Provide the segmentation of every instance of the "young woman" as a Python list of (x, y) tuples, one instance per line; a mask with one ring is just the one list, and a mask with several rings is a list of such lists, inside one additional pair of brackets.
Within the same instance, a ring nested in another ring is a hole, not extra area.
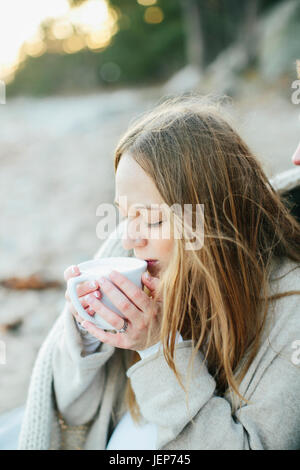
[[(100, 315), (120, 333), (105, 331), (80, 318), (66, 294), (66, 305), (40, 351), (32, 376), (19, 444), (19, 449), (72, 448), (95, 449), (300, 449), (300, 227), (268, 180), (255, 156), (221, 113), (217, 106), (192, 95), (166, 100), (131, 123), (115, 150), (116, 200), (121, 214), (125, 219), (114, 234), (107, 239), (96, 256), (129, 256), (157, 262), (148, 264), (148, 277), (143, 274), (144, 289), (137, 288), (124, 276), (117, 272), (104, 283), (99, 279), (95, 284), (84, 283), (77, 287), (82, 304), (91, 315)], [(195, 249), (188, 249), (187, 238), (174, 236), (182, 221), (179, 213), (171, 208), (187, 205), (196, 213), (196, 208), (204, 204), (203, 227), (194, 234), (199, 243)], [(125, 315), (126, 322), (100, 302), (103, 291)], [(65, 270), (65, 280), (80, 273), (77, 266)], [(162, 235), (166, 223), (172, 227), (170, 238), (165, 239)]]

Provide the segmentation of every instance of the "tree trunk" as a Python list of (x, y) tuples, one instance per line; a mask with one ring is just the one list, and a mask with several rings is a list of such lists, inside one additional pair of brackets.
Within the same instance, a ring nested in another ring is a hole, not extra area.
[(200, 18), (200, 11), (198, 6), (195, 0), (180, 0), (181, 4), (186, 35), (186, 52), (188, 64), (195, 66), (202, 70), (203, 67), (203, 40), (201, 23)]
[(245, 11), (244, 20), (240, 31), (239, 38), (247, 54), (248, 60), (248, 64), (254, 63), (257, 57), (257, 28), (259, 7), (260, 5), (260, 0), (247, 0), (245, 6)]

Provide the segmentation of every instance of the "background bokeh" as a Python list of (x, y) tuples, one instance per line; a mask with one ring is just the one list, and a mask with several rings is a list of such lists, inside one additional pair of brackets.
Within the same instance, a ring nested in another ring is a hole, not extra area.
[(113, 153), (119, 138), (132, 118), (150, 108), (165, 97), (190, 92), (228, 96), (225, 106), (242, 135), (261, 161), (269, 178), (292, 167), (291, 156), (299, 141), (299, 106), (291, 103), (292, 83), (296, 80), (295, 61), (300, 58), (300, 0), (150, 0), (88, 0), (84, 1), (52, 0), (11, 0), (0, 4), (0, 78), (6, 86), (6, 103), (0, 105), (0, 251), (0, 339), (6, 346), (6, 364), (0, 364), (0, 412), (24, 404), (33, 363), (41, 343), (64, 305), (64, 290), (63, 271), (68, 266), (91, 258), (103, 241), (96, 238), (96, 208), (100, 203), (113, 201), (114, 191)]

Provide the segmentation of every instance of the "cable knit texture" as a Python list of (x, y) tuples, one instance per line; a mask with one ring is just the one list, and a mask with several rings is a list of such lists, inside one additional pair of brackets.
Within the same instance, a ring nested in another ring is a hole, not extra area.
[[(103, 342), (94, 354), (84, 355), (82, 337), (70, 312), (65, 308), (58, 318), (39, 351), (32, 373), (19, 442), (19, 449), (105, 449), (110, 436), (126, 411), (124, 404), (124, 393), (126, 382), (129, 378), (144, 421), (155, 424), (157, 431), (156, 449), (170, 450), (219, 449), (300, 449), (300, 352), (295, 349), (300, 339), (300, 295), (292, 295), (271, 303), (259, 350), (240, 386), (240, 391), (249, 402), (244, 404), (240, 410), (232, 412), (235, 398), (228, 393), (223, 397), (217, 395), (215, 379), (209, 374), (201, 352), (197, 353), (192, 371), (188, 367), (193, 347), (192, 340), (180, 342), (175, 349), (175, 364), (184, 384), (188, 389), (187, 404), (185, 394), (166, 362), (161, 349), (130, 366), (130, 351), (115, 348)], [(285, 258), (274, 259), (270, 273), (270, 294), (300, 289), (300, 265)], [(123, 250), (120, 239), (109, 237), (95, 257), (133, 255)]]

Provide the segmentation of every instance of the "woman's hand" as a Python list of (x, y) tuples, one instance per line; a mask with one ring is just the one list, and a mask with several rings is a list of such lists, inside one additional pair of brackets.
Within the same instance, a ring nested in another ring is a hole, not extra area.
[[(161, 300), (155, 301), (150, 297), (141, 289), (123, 275), (116, 271), (112, 271), (109, 277), (111, 281), (104, 278), (96, 279), (101, 289), (109, 299), (125, 317), (128, 322), (128, 325), (125, 333), (115, 333), (107, 332), (90, 322), (84, 321), (83, 325), (89, 333), (98, 338), (101, 342), (106, 343), (118, 348), (128, 349), (137, 351), (145, 349), (157, 343), (160, 338), (160, 330), (161, 322), (162, 304)], [(117, 330), (123, 329), (124, 323), (124, 319), (110, 309), (92, 294), (85, 296), (85, 300), (92, 310), (94, 311)], [(160, 280), (157, 278), (151, 277), (147, 278), (147, 273), (143, 273), (142, 278), (142, 282), (149, 290), (153, 294), (158, 287)], [(151, 318), (153, 322), (152, 332), (149, 343), (146, 345), (148, 332)]]
[[(85, 282), (79, 283), (76, 287), (79, 300), (81, 304), (86, 311), (89, 315), (94, 316), (95, 312), (89, 306), (85, 299), (85, 295), (92, 293), (96, 298), (101, 299), (102, 295), (99, 291), (99, 286), (96, 281), (87, 281)], [(64, 272), (64, 278), (66, 282), (71, 278), (80, 275), (80, 271), (78, 266), (74, 265), (67, 268)], [(75, 309), (72, 303), (68, 294), (68, 290), (66, 290), (65, 295), (67, 302), (68, 308), (76, 319), (78, 323), (82, 323), (84, 320), (78, 313)]]

